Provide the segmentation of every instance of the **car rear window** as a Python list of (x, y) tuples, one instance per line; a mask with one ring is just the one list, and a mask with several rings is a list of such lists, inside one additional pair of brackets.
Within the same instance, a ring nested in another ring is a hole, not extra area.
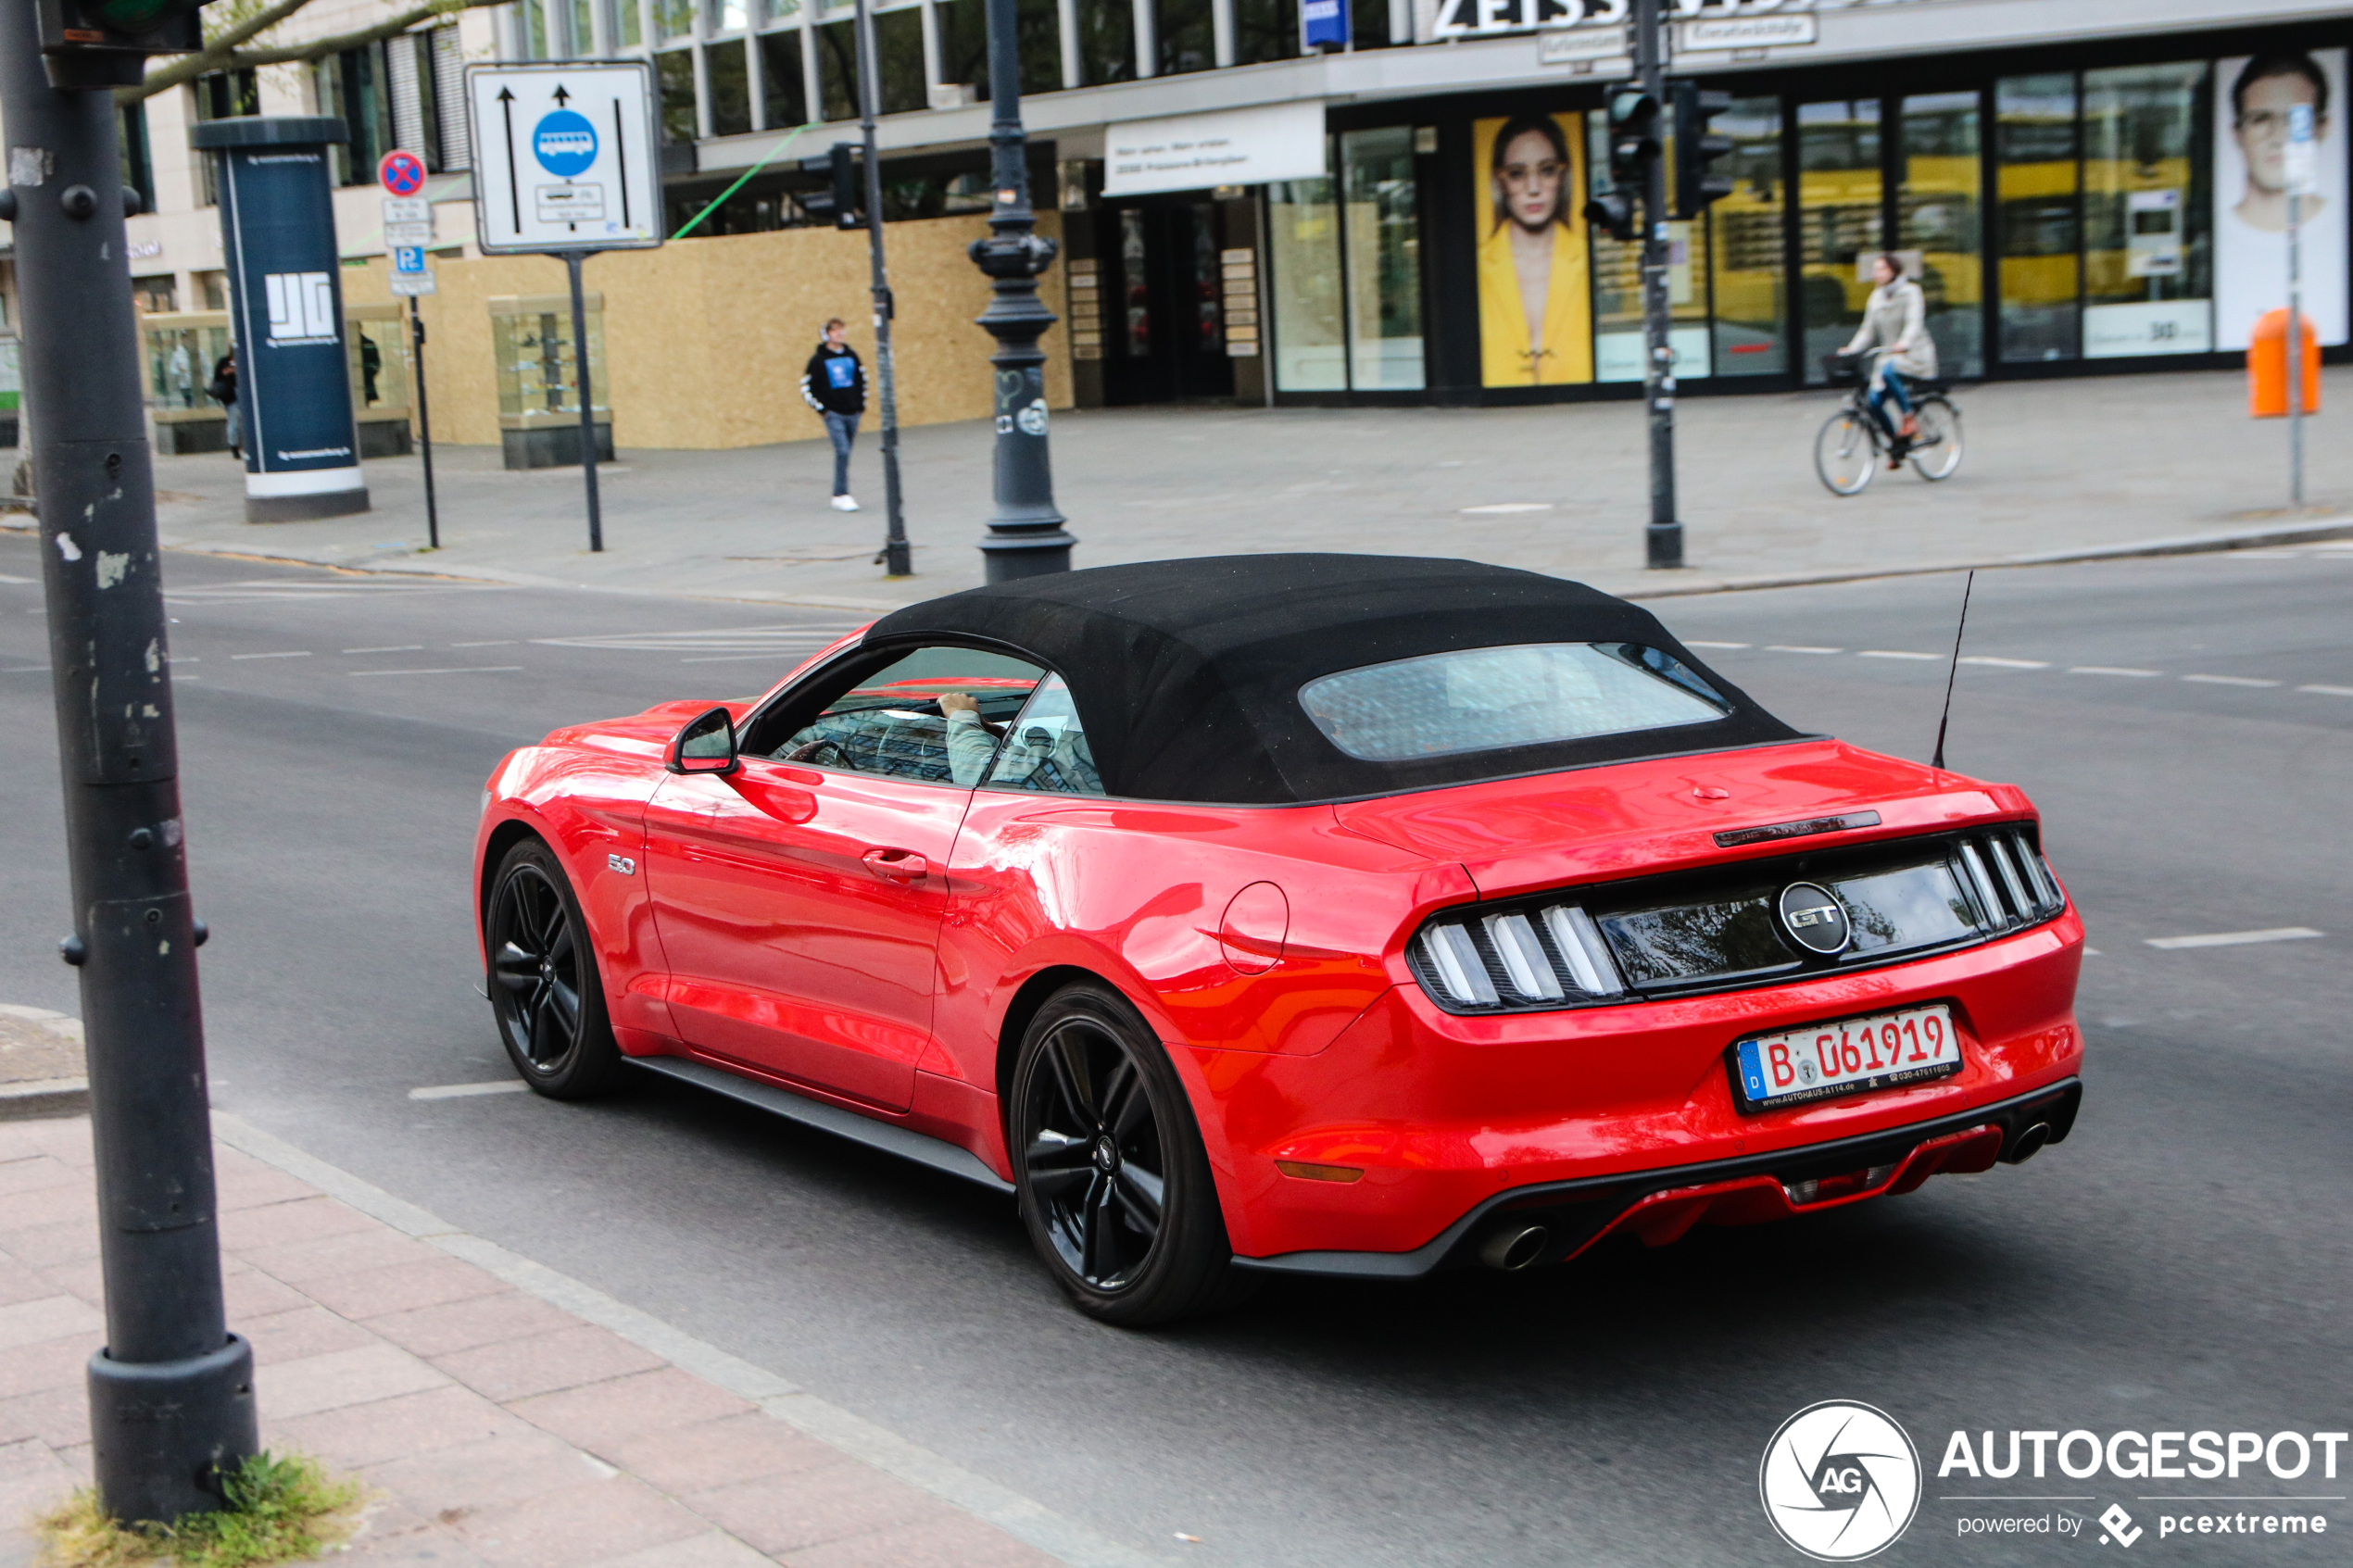
[(1730, 714), (1731, 704), (1686, 666), (1663, 650), (1631, 643), (1553, 643), (1459, 650), (1371, 665), (1319, 678), (1300, 689), (1301, 705), (1320, 732), (1345, 754), (1366, 761), (1400, 761), (1709, 722)]

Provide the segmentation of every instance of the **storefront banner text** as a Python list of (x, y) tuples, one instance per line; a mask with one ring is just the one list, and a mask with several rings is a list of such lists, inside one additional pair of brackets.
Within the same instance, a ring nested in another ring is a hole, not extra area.
[(1134, 121), (1108, 126), (1105, 134), (1105, 195), (1115, 196), (1321, 178), (1329, 171), (1321, 102), (1305, 102)]

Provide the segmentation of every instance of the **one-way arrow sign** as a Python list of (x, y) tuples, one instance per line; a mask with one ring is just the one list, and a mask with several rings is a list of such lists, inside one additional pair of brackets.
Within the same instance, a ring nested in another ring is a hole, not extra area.
[(663, 242), (651, 68), (644, 61), (602, 64), (471, 66), (467, 70), (468, 102), (474, 136), (478, 242), (485, 253), (585, 251), (655, 247)]

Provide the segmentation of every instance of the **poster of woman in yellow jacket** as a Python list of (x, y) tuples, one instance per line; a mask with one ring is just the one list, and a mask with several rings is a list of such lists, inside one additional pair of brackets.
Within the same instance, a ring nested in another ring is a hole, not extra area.
[(1581, 115), (1527, 115), (1474, 123), (1474, 164), (1489, 183), (1491, 198), (1478, 253), (1483, 384), (1492, 387), (1584, 383), (1593, 379), (1587, 243), (1579, 220), (1584, 184)]

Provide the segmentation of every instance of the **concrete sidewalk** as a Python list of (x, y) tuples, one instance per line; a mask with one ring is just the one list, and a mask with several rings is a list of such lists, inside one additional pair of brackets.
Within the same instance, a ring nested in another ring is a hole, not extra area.
[[(306, 1451), (360, 1478), (371, 1491), (364, 1526), (340, 1561), (487, 1568), (1051, 1568), (1056, 1562), (1143, 1564), (1142, 1559), (743, 1362), (384, 1195), (224, 1116), (215, 1122), (230, 1324), (255, 1345), (265, 1445)], [(0, 1568), (29, 1568), (37, 1559), (26, 1521), (89, 1480), (84, 1363), (105, 1336), (88, 1121), (72, 1119), (0, 1123)], [(288, 1166), (346, 1189), (353, 1203), (328, 1195)]]
[[(1642, 410), (1637, 402), (1494, 409), (1126, 409), (1057, 415), (1052, 433), (1058, 501), (1079, 540), (1076, 565), (1225, 552), (1329, 549), (1465, 556), (1577, 577), (1615, 591), (1648, 594), (2025, 560), (2343, 523), (2353, 506), (2353, 444), (2334, 438), (2329, 412), (2308, 424), (2309, 508), (2288, 515), (2284, 422), (2249, 420), (2239, 373), (2171, 373), (1964, 387), (1957, 395), (1967, 425), (1965, 466), (1944, 485), (1885, 472), (1858, 498), (1832, 497), (1813, 473), (1813, 440), (1836, 402), (1830, 393), (1685, 399), (1679, 412), (1679, 470), (1690, 569), (1668, 574), (1642, 569), (1648, 495)], [(315, 523), (255, 526), (242, 521), (242, 473), (226, 455), (158, 460), (166, 544), (359, 568), (436, 571), (510, 582), (881, 608), (976, 583), (990, 488), (991, 433), (977, 422), (905, 432), (902, 462), (917, 576), (890, 583), (874, 561), (884, 532), (875, 435), (862, 436), (855, 476), (864, 512), (828, 508), (830, 454), (823, 442), (712, 453), (629, 451), (602, 475), (607, 550), (588, 555), (579, 470), (507, 473), (489, 448), (440, 448), (437, 458), (444, 548), (429, 556), (417, 458), (369, 462), (375, 512)], [(2353, 397), (2353, 367), (2327, 371), (2327, 406)]]

